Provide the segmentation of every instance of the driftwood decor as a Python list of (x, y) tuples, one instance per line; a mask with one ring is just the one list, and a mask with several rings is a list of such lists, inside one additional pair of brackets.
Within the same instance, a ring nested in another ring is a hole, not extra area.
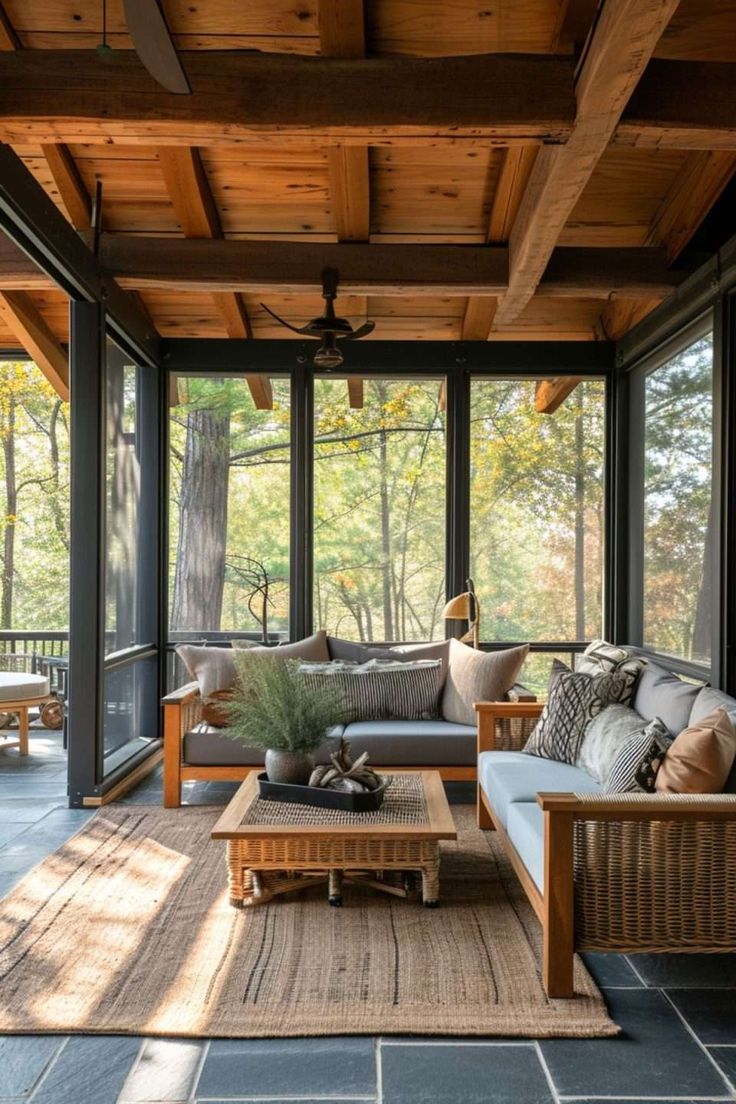
[(361, 793), (374, 791), (383, 784), (384, 779), (371, 768), (367, 766), (369, 756), (367, 752), (362, 753), (354, 763), (351, 758), (351, 744), (341, 738), (338, 750), (330, 755), (331, 765), (318, 765), (311, 774), (309, 781), (310, 786), (352, 793)]

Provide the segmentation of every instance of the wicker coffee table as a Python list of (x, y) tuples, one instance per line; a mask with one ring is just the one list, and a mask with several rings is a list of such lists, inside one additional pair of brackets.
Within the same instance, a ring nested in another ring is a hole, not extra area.
[(279, 894), (294, 892), (316, 884), (327, 884), (330, 904), (342, 905), (342, 880), (362, 882), (387, 893), (406, 897), (408, 890), (395, 875), (416, 872), (421, 875), (423, 903), (430, 908), (439, 905), (439, 841), (458, 838), (439, 772), (430, 771), (388, 775), (390, 782), (380, 811), (360, 814), (265, 800), (259, 796), (257, 775), (253, 771), (239, 789), (212, 830), (212, 838), (226, 840), (230, 904), (239, 908), (268, 902)]

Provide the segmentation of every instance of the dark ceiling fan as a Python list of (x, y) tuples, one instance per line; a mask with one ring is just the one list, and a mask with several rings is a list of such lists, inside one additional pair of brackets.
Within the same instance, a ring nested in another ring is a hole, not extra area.
[[(153, 78), (167, 91), (178, 94), (191, 94), (191, 87), (180, 60), (166, 21), (164, 13), (158, 0), (123, 0), (123, 7), (128, 28), (135, 49), (142, 63)], [(107, 41), (107, 0), (102, 0), (102, 42), (99, 48), (101, 52), (111, 51)]]
[(338, 342), (350, 340), (357, 340), (370, 334), (375, 329), (375, 322), (368, 321), (354, 330), (348, 320), (335, 315), (334, 303), (337, 296), (339, 275), (336, 269), (327, 268), (322, 271), (323, 295), (326, 304), (325, 313), (309, 322), (303, 327), (299, 328), (292, 325), (280, 317), (265, 304), (260, 304), (278, 323), (298, 334), (319, 340), (320, 344), (314, 355), (314, 364), (319, 368), (332, 369), (340, 367), (345, 361)]

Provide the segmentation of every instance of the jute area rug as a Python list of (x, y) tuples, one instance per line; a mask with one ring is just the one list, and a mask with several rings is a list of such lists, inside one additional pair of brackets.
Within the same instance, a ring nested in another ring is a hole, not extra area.
[(548, 1001), (540, 981), (540, 927), (494, 835), (476, 830), (470, 807), (453, 807), (460, 839), (442, 847), (442, 908), (433, 910), (360, 887), (346, 886), (344, 908), (331, 909), (321, 888), (241, 911), (228, 906), (224, 845), (208, 837), (219, 810), (200, 806), (167, 811), (147, 806), (112, 806), (99, 812), (80, 832), (33, 871), (0, 903), (0, 1033), (103, 1033), (170, 1036), (277, 1037), (341, 1034), (404, 1034), (472, 1036), (605, 1036), (617, 1033), (599, 991), (581, 962), (576, 961), (576, 998)]

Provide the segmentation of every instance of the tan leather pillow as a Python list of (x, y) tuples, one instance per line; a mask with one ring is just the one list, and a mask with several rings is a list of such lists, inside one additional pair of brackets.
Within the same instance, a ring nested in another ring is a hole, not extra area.
[(216, 692), (203, 700), (202, 707), (202, 721), (213, 727), (221, 728), (227, 727), (230, 723), (230, 715), (225, 703), (233, 701), (233, 691), (229, 690)]
[(736, 729), (725, 708), (720, 706), (678, 735), (668, 750), (656, 777), (656, 791), (674, 793), (719, 793), (723, 791), (736, 757)]

